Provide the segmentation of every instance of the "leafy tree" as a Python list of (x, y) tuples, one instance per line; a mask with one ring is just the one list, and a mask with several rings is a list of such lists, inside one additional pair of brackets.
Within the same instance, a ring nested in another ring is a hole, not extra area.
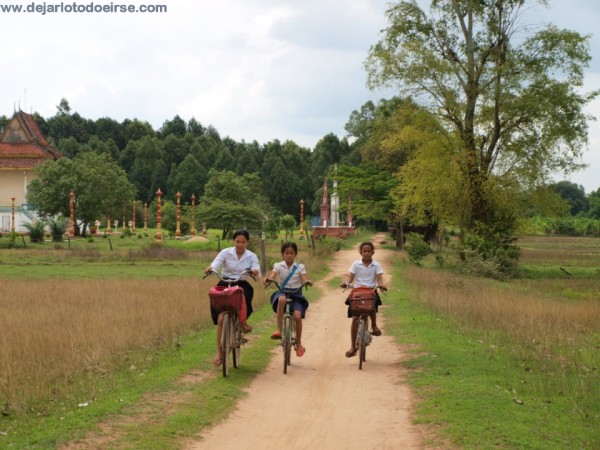
[(132, 141), (138, 140), (146, 136), (152, 137), (154, 135), (154, 131), (151, 125), (147, 122), (143, 122), (137, 119), (129, 120), (130, 119), (125, 119), (122, 124), (123, 128), (123, 134), (125, 142), (128, 143)]
[(187, 131), (187, 125), (185, 121), (177, 114), (172, 120), (166, 120), (163, 125), (159, 131), (161, 136), (165, 137), (171, 134), (179, 137), (183, 137)]
[(125, 173), (108, 155), (91, 152), (84, 152), (72, 159), (62, 158), (55, 161), (49, 161), (39, 165), (34, 169), (36, 177), (29, 186), (28, 193), (28, 202), (43, 216), (54, 216), (60, 214), (68, 218), (70, 214), (70, 191), (75, 192), (75, 210), (76, 218), (83, 227), (83, 234), (86, 234), (86, 225), (106, 216), (120, 217), (124, 210), (128, 211), (135, 194), (135, 189), (128, 181)]
[(164, 154), (161, 143), (157, 138), (153, 138), (146, 136), (135, 143), (135, 157), (131, 169), (128, 173), (129, 178), (136, 188), (142, 198), (150, 200), (154, 197), (155, 193), (159, 187), (163, 190), (166, 188), (166, 181), (168, 174), (167, 168), (164, 162)]
[(588, 216), (596, 219), (600, 219), (600, 188), (595, 191), (589, 194), (588, 198), (589, 202), (589, 209)]
[(203, 194), (205, 185), (207, 180), (207, 172), (196, 160), (190, 153), (178, 167), (175, 170), (172, 182), (171, 193), (173, 197), (177, 191), (181, 193), (182, 202), (191, 202), (191, 197), (193, 193), (198, 198)]
[(567, 181), (560, 181), (560, 182), (550, 185), (550, 188), (562, 198), (569, 206), (569, 213), (574, 216), (580, 214), (585, 214), (589, 209), (589, 202), (586, 196), (583, 186)]
[(222, 172), (211, 170), (209, 174), (209, 178), (205, 186), (205, 191), (198, 209), (199, 222), (206, 222), (209, 226), (221, 228), (223, 238), (227, 237), (237, 228), (261, 229), (263, 222), (267, 219), (268, 205), (265, 199), (256, 193), (256, 183), (260, 181), (256, 176), (250, 176), (238, 177), (234, 172), (228, 171)]
[(531, 33), (519, 23), (525, 0), (483, 0), (475, 2), (432, 1), (429, 15), (413, 1), (399, 1), (387, 10), (389, 25), (380, 41), (371, 48), (366, 63), (369, 87), (398, 86), (403, 94), (410, 94), (423, 107), (437, 116), (444, 129), (460, 172), (460, 186), (457, 190), (465, 201), (463, 222), (469, 230), (478, 222), (493, 226), (504, 213), (495, 209), (512, 202), (492, 198), (500, 193), (509, 198), (516, 193), (515, 182), (528, 187), (545, 180), (549, 173), (560, 171), (567, 173), (578, 168), (582, 149), (587, 142), (587, 118), (583, 109), (598, 93), (583, 94), (579, 89), (583, 82), (583, 70), (590, 62), (588, 38), (575, 32), (546, 25)]
[(281, 226), (285, 231), (285, 239), (287, 240), (289, 234), (293, 239), (293, 231), (296, 227), (296, 221), (293, 215), (286, 214), (281, 217), (280, 222)]

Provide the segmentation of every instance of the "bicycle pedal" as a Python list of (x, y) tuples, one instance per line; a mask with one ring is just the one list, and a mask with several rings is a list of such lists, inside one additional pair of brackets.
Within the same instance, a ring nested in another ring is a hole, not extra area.
[(244, 338), (242, 338), (241, 343), (244, 344), (248, 342), (248, 339)]

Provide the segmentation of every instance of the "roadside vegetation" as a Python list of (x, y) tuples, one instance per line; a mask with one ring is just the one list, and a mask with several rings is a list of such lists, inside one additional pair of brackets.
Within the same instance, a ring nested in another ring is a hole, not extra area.
[(420, 267), (410, 263), (398, 263), (395, 268), (394, 291), (398, 301), (391, 303), (386, 313), (386, 328), (398, 335), (399, 342), (414, 349), (404, 365), (410, 369), (409, 378), (419, 399), (416, 414), (416, 421), (439, 426), (440, 435), (433, 441), (447, 439), (460, 448), (592, 449), (600, 446), (600, 338), (600, 244), (599, 239), (535, 237), (519, 239), (523, 265), (520, 277), (504, 282), (463, 275), (450, 264), (440, 270), (433, 254), (423, 260)]

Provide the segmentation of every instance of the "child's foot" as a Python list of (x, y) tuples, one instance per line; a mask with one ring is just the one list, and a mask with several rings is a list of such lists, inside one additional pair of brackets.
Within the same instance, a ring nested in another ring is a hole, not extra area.
[(242, 323), (241, 326), (243, 332), (246, 333), (250, 333), (252, 331), (253, 327), (246, 323)]
[(271, 339), (281, 339), (281, 332), (279, 331), (274, 331), (271, 336)]
[(382, 333), (380, 329), (376, 326), (373, 326), (372, 329), (372, 334), (375, 336), (380, 336)]
[(349, 358), (355, 356), (357, 352), (356, 348), (352, 348), (346, 352), (345, 355), (345, 356)]
[(303, 356), (305, 352), (305, 348), (303, 346), (299, 345), (296, 350), (296, 354), (298, 357), (302, 357)]
[(213, 364), (218, 367), (219, 366), (222, 364), (222, 356), (221, 354), (217, 354), (213, 360)]

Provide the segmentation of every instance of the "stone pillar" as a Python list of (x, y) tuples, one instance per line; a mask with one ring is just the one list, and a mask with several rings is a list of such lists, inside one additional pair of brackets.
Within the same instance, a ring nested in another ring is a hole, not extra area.
[(181, 196), (180, 192), (177, 192), (176, 197), (176, 234), (175, 232), (176, 239), (180, 239), (181, 238), (180, 219), (181, 215), (181, 211), (180, 200)]
[(191, 230), (191, 235), (194, 236), (196, 235), (195, 220), (195, 202), (196, 198), (194, 194), (193, 193), (191, 199), (192, 211)]
[(162, 216), (161, 209), (161, 199), (162, 193), (159, 187), (156, 193), (157, 195), (157, 232), (155, 236), (156, 240), (162, 240), (161, 227), (161, 220)]

